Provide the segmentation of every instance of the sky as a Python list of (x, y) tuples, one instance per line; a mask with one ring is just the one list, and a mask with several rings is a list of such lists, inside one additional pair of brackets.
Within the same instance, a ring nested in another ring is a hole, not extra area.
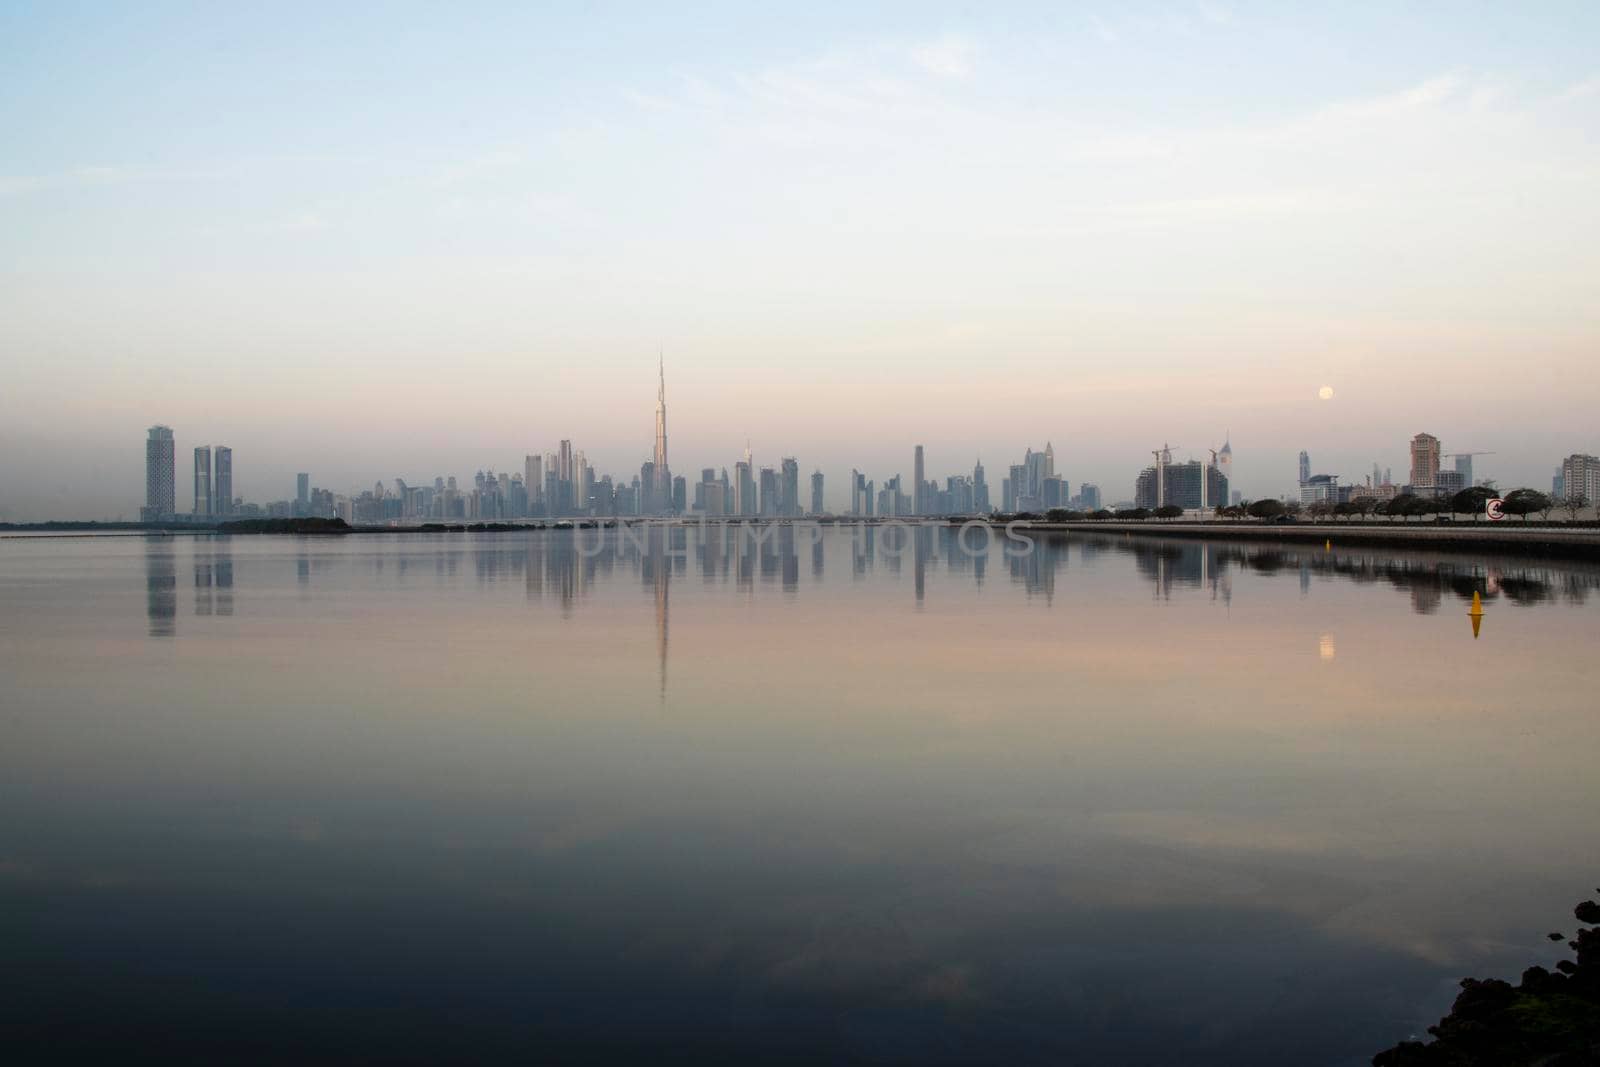
[(1317, 470), (1358, 480), (1378, 461), (1404, 480), (1411, 435), (1431, 431), (1451, 450), (1482, 450), (1477, 475), (1548, 490), (1552, 467), (1572, 451), (1600, 452), (1600, 208), (1600, 4), (1578, 2), (1292, 5), (1180, 0), (1081, 4), (0, 4), (0, 519), (133, 517), (142, 501), (145, 428), (174, 427), (182, 509), (189, 449), (204, 443), (234, 447), (236, 493), (258, 503), (292, 496), (294, 471), (336, 491), (509, 468), (569, 437), (603, 473), (632, 474), (652, 449), (657, 353), (665, 357), (673, 470), (731, 466), (749, 439), (759, 466), (789, 455), (827, 475), (829, 505), (843, 508), (852, 466), (883, 483), (926, 445), (930, 478), (968, 471), (981, 456), (994, 486), (1027, 447), (1054, 443), (1059, 473), (1124, 500), (1151, 450), (1167, 442), (1180, 460), (1232, 439), (1236, 486), (1249, 498), (1291, 491), (1301, 448)]

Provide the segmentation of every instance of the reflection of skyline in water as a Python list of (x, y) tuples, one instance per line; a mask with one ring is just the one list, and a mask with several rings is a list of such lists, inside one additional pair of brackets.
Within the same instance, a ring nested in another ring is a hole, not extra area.
[(196, 616), (214, 615), (231, 617), (234, 607), (234, 574), (230, 539), (225, 534), (195, 543), (193, 569)]
[[(954, 1043), (952, 1062), (985, 1062), (1008, 1032), (1060, 1034), (1048, 1062), (1212, 1062), (1302, 1062), (1278, 1046), (1259, 1051), (1259, 1005), (1293, 985), (1297, 1041), (1338, 1063), (1388, 1042), (1459, 975), (1530, 962), (1517, 938), (1549, 908), (1528, 893), (1582, 870), (1594, 840), (1569, 814), (1594, 807), (1583, 759), (1596, 740), (1581, 678), (1562, 666), (1589, 636), (1599, 567), (1533, 560), (1080, 535), (1040, 537), (1034, 551), (958, 528), (678, 528), (623, 531), (61, 542), (52, 573), (100, 575), (95, 596), (68, 582), (41, 600), (8, 665), (33, 696), (11, 775), (28, 812), (71, 812), (74, 792), (103, 796), (61, 839), (29, 825), (28, 879), (54, 878), (89, 917), (119, 914), (150, 960), (188, 935), (191, 903), (232, 908), (240, 893), (213, 883), (219, 847), (237, 847), (240, 886), (273, 894), (306, 937), (277, 959), (227, 930), (183, 963), (211, 984), (265, 972), (287, 989), (319, 951), (415, 978), (421, 999), (465, 986), (492, 964), (516, 990), (561, 988), (577, 961), (623, 996), (571, 996), (552, 1019), (658, 1002), (658, 990), (686, 991), (667, 1007), (698, 1024), (738, 1012), (802, 1013), (843, 980), (882, 1023), (835, 1040), (831, 1010), (810, 1030), (812, 1058), (930, 1062), (926, 1034)], [(430, 930), (452, 898), (484, 923), (380, 959), (398, 922)], [(1464, 614), (1474, 590), (1492, 606), (1483, 644), (1473, 644)], [(102, 926), (80, 922), (82, 975), (96, 976)], [(362, 982), (347, 1015), (398, 1002)], [(1434, 902), (1471, 883), (1468, 920)], [(226, 650), (232, 700), (219, 707), (216, 652)], [(73, 897), (74, 864), (106, 895)], [(238, 812), (249, 818), (233, 843), (217, 829)], [(17, 565), (16, 592), (36, 597), (32, 571)], [(124, 609), (100, 635), (94, 614), (119, 603)], [(1198, 1011), (1214, 1022), (1214, 1043), (1189, 1026)], [(337, 974), (308, 998), (356, 987)], [(458, 1018), (471, 998), (446, 1000), (438, 1017)], [(1153, 1035), (1130, 1056), (1125, 1033)]]
[[(191, 550), (190, 565), (194, 595), (193, 610), (196, 617), (218, 616), (228, 617), (234, 614), (235, 569), (230, 536), (225, 535), (208, 535), (186, 542)], [(144, 558), (147, 592), (147, 617), (150, 637), (171, 637), (177, 634), (177, 574), (176, 539), (170, 536), (150, 536), (145, 539)], [(302, 582), (309, 581), (309, 564), (303, 556), (297, 561)]]
[[(374, 548), (345, 556), (300, 538), (294, 553), (295, 583), (308, 595), (319, 580), (355, 567), (406, 585), (424, 578), (451, 585), (468, 572), (484, 587), (521, 580), (529, 602), (552, 601), (569, 618), (596, 589), (632, 575), (654, 602), (660, 692), (666, 694), (671, 581), (696, 576), (706, 588), (728, 583), (748, 595), (769, 587), (791, 598), (827, 580), (829, 555), (848, 565), (852, 581), (876, 574), (900, 581), (909, 561), (911, 600), (919, 607), (936, 591), (932, 576), (984, 586), (990, 560), (999, 559), (1012, 586), (1052, 607), (1068, 568), (1102, 569), (1115, 559), (1127, 559), (1158, 602), (1190, 589), (1231, 604), (1238, 577), (1297, 577), (1302, 597), (1313, 596), (1316, 582), (1344, 580), (1358, 584), (1386, 584), (1407, 595), (1414, 613), (1433, 615), (1451, 598), (1528, 605), (1559, 599), (1581, 604), (1600, 583), (1600, 569), (1576, 563), (1292, 545), (1280, 547), (1107, 535), (1047, 534), (1028, 541), (997, 530), (943, 525), (837, 526), (800, 524), (640, 524), (635, 527), (479, 535), (467, 540), (447, 534), (341, 541), (340, 547)], [(196, 617), (233, 615), (237, 569), (230, 537), (149, 538), (144, 549), (149, 635), (168, 638), (177, 634), (177, 552), (190, 549)], [(801, 554), (811, 556), (803, 584)]]
[(172, 637), (176, 632), (177, 595), (176, 590), (176, 567), (172, 537), (157, 536), (146, 539), (144, 550), (144, 561), (147, 590), (147, 614), (149, 635), (153, 637)]
[[(650, 591), (693, 574), (706, 586), (730, 583), (749, 592), (768, 585), (791, 595), (827, 580), (829, 555), (848, 556), (849, 574), (856, 579), (877, 571), (901, 578), (910, 563), (911, 597), (920, 603), (930, 595), (930, 575), (968, 579), (981, 588), (991, 559), (1001, 559), (1011, 583), (1028, 596), (1054, 600), (1060, 575), (1074, 565), (1093, 569), (1122, 556), (1162, 600), (1183, 589), (1206, 590), (1214, 598), (1231, 599), (1236, 577), (1294, 574), (1308, 596), (1316, 581), (1342, 579), (1361, 584), (1386, 583), (1408, 594), (1418, 614), (1435, 613), (1447, 597), (1470, 600), (1472, 593), (1523, 605), (1561, 598), (1581, 604), (1600, 581), (1600, 568), (1568, 562), (1298, 546), (1264, 547), (1212, 541), (1050, 534), (1029, 542), (997, 532), (943, 525), (832, 526), (799, 524), (642, 524), (633, 528), (478, 535), (467, 541), (451, 535), (410, 535), (400, 541), (374, 537), (371, 547), (400, 550), (343, 555), (318, 552), (315, 541), (297, 543), (294, 565), (299, 586), (314, 586), (318, 575), (358, 566), (405, 583), (430, 573), (435, 581), (454, 582), (466, 567), (483, 586), (522, 580), (529, 601), (553, 600), (570, 614), (599, 586), (631, 573)], [(192, 561), (196, 615), (232, 613), (236, 566), (229, 537), (194, 539)], [(145, 552), (151, 620), (176, 618), (175, 538), (148, 539)], [(811, 558), (802, 583), (801, 553)]]

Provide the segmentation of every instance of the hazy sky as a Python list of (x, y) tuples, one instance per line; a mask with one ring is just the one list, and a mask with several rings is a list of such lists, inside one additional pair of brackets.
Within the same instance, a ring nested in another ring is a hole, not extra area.
[(652, 449), (656, 348), (666, 349), (673, 468), (732, 465), (748, 434), (761, 464), (788, 453), (828, 473), (830, 504), (843, 505), (847, 469), (910, 476), (912, 444), (926, 444), (930, 477), (967, 469), (980, 453), (995, 485), (1027, 445), (1054, 441), (1061, 473), (1124, 499), (1150, 449), (1168, 440), (1181, 458), (1233, 435), (1237, 487), (1252, 497), (1290, 489), (1301, 447), (1317, 469), (1358, 479), (1378, 459), (1404, 478), (1409, 435), (1427, 429), (1453, 448), (1488, 449), (1478, 473), (1547, 489), (1552, 466), (1571, 451), (1600, 451), (1600, 3), (1260, 5), (1208, 0), (1154, 4), (701, 4), (691, 5), (5, 4), (0, 14), (0, 515), (12, 518), (134, 515), (142, 500), (144, 428), (165, 421), (178, 435), (179, 507), (187, 507), (187, 450), (205, 442), (235, 447), (236, 491), (258, 502), (291, 496), (296, 469), (335, 490), (509, 467), (569, 436), (602, 471), (633, 472)]

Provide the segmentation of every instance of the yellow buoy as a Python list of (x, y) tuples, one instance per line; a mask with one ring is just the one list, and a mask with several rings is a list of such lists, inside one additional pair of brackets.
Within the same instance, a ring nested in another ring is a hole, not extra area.
[(1479, 592), (1475, 590), (1473, 594), (1473, 599), (1469, 615), (1480, 618), (1483, 614), (1483, 609), (1481, 599)]

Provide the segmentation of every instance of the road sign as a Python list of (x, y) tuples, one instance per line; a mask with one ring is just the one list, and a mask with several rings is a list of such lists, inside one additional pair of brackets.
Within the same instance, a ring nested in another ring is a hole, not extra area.
[(1504, 518), (1505, 514), (1503, 508), (1504, 501), (1500, 498), (1491, 498), (1486, 501), (1485, 507), (1488, 518), (1492, 520), (1500, 520)]

